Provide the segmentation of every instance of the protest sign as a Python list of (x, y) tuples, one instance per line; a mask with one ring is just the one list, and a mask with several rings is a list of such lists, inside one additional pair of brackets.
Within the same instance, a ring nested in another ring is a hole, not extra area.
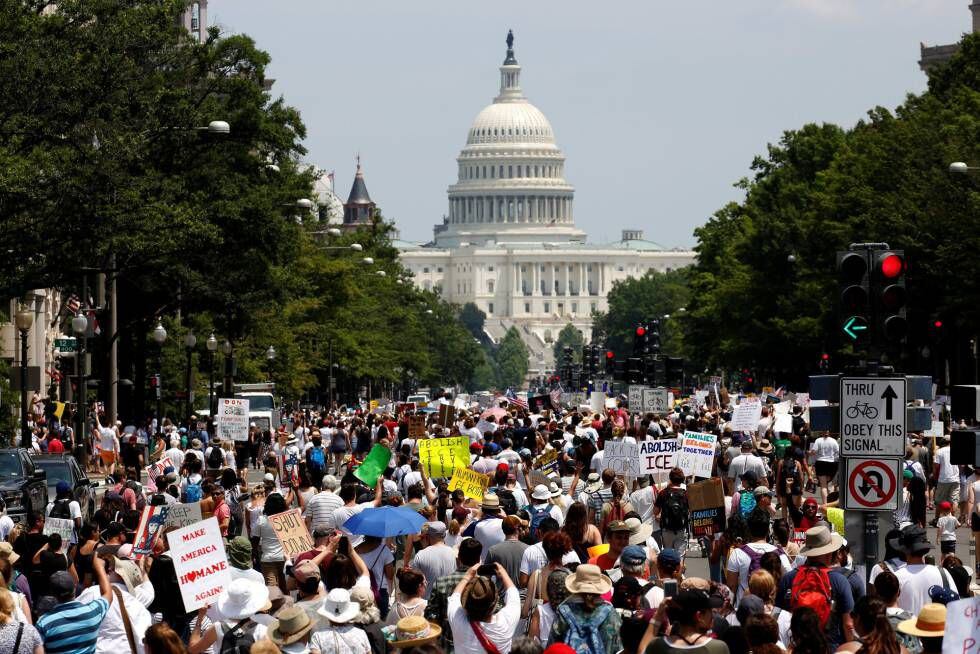
[(590, 396), (590, 407), (593, 412), (598, 413), (603, 413), (605, 408), (606, 396), (604, 392), (598, 391), (593, 391)]
[(193, 524), (202, 520), (202, 514), (199, 501), (194, 503), (176, 503), (168, 505), (169, 509), (166, 518), (166, 527), (181, 528)]
[(221, 592), (232, 580), (226, 553), (217, 518), (211, 517), (204, 521), (167, 533), (167, 539), (185, 610), (190, 612), (214, 603)]
[(735, 407), (730, 425), (734, 431), (755, 431), (761, 418), (762, 405), (758, 398), (744, 398), (740, 404)]
[(946, 605), (945, 631), (942, 641), (942, 654), (980, 654), (980, 597), (970, 597), (952, 602)]
[(726, 525), (725, 506), (725, 499), (721, 478), (716, 477), (691, 484), (687, 487), (690, 513), (690, 524), (692, 536), (710, 536), (724, 531)]
[(644, 386), (632, 384), (628, 388), (628, 394), (627, 396), (629, 409), (634, 412), (641, 411), (643, 404), (643, 396)]
[(448, 404), (439, 404), (438, 421), (439, 425), (445, 428), (449, 428), (453, 425), (455, 417), (455, 407)]
[(826, 510), (826, 515), (827, 521), (831, 524), (835, 531), (843, 536), (845, 534), (844, 519), (844, 509), (833, 507), (828, 507)]
[(626, 477), (636, 477), (640, 474), (639, 469), (639, 457), (637, 444), (619, 440), (609, 440), (604, 443), (604, 450), (603, 467), (612, 470), (618, 475), (622, 475)]
[(716, 436), (712, 434), (688, 431), (680, 438), (680, 449), (676, 456), (677, 464), (684, 472), (686, 476), (691, 476), (707, 478), (711, 477), (711, 471), (715, 450)]
[(944, 432), (944, 424), (942, 420), (931, 420), (931, 427), (927, 430), (923, 432), (923, 435), (929, 437), (939, 437), (943, 436)]
[(557, 474), (558, 458), (558, 454), (557, 450), (550, 450), (538, 456), (533, 462), (532, 468), (541, 472), (546, 475)]
[(301, 509), (295, 508), (287, 511), (269, 516), (269, 521), (288, 559), (293, 559), (299, 554), (312, 550), (314, 546), (312, 538), (301, 514)]
[(396, 404), (396, 414), (400, 415), (407, 412), (413, 412), (418, 408), (414, 402), (402, 402)]
[(218, 398), (218, 413), (216, 423), (217, 436), (222, 440), (248, 441), (250, 400), (246, 399), (232, 398)]
[(773, 429), (774, 433), (793, 433), (792, 422), (792, 416), (788, 414), (777, 414)]
[(146, 505), (143, 510), (136, 532), (132, 550), (134, 560), (138, 560), (152, 553), (153, 547), (158, 537), (166, 523), (169, 506), (165, 505), (154, 506)]
[(409, 416), (409, 438), (416, 439), (426, 438), (426, 420), (425, 416)]
[(446, 477), (451, 477), (456, 467), (466, 467), (470, 466), (469, 449), (469, 439), (465, 437), (442, 438), (426, 439), (418, 441), (419, 460), (429, 478)]
[(158, 476), (160, 476), (167, 467), (174, 467), (170, 457), (165, 457), (157, 462), (150, 465), (145, 468), (151, 486), (155, 489), (156, 487), (155, 483)]
[(378, 478), (389, 465), (391, 458), (391, 450), (381, 444), (375, 444), (367, 456), (361, 464), (354, 472), (354, 476), (360, 480), (370, 488), (375, 486)]
[(69, 518), (45, 518), (42, 534), (46, 536), (55, 533), (60, 534), (62, 539), (62, 546), (59, 551), (63, 553), (66, 552), (70, 544), (73, 533), (74, 525), (74, 521)]
[(563, 392), (561, 395), (561, 400), (562, 405), (570, 407), (577, 407), (587, 402), (586, 394), (582, 392)]
[(490, 479), (489, 475), (481, 474), (467, 468), (457, 467), (454, 471), (448, 487), (449, 492), (459, 489), (463, 491), (465, 497), (477, 500), (482, 500), (489, 484)]
[(369, 403), (369, 410), (370, 412), (374, 412), (380, 405), (380, 400), (376, 399), (372, 399)]
[(551, 410), (557, 408), (554, 407), (549, 394), (545, 394), (543, 395), (528, 397), (528, 403), (529, 411), (533, 413), (538, 413), (543, 410)]
[(665, 388), (660, 387), (656, 388), (644, 388), (642, 392), (642, 410), (646, 412), (663, 413), (670, 411), (672, 402), (672, 394)]
[(664, 481), (668, 478), (670, 470), (675, 466), (676, 454), (679, 449), (678, 439), (674, 438), (642, 441), (638, 443), (639, 465), (640, 474), (650, 474), (654, 476), (654, 481), (659, 483)]

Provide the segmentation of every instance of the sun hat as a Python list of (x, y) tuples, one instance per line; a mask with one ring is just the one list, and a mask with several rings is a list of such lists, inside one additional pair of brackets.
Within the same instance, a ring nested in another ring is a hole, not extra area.
[(235, 568), (243, 570), (252, 568), (252, 545), (248, 538), (244, 536), (239, 536), (230, 540), (226, 547), (226, 553), (230, 564)]
[[(200, 449), (202, 445), (202, 441), (197, 438), (191, 439), (191, 448), (196, 449)], [(218, 442), (218, 438), (216, 437), (211, 440), (214, 442)]]
[(924, 605), (920, 610), (917, 617), (911, 618), (898, 623), (897, 629), (904, 634), (921, 637), (941, 637), (945, 634), (947, 609), (943, 604), (930, 603)]
[(398, 620), (395, 626), (395, 639), (388, 642), (388, 646), (393, 648), (406, 649), (436, 641), (441, 635), (441, 626), (427, 621), (423, 616), (408, 616)]
[(926, 530), (914, 524), (904, 528), (899, 536), (895, 538), (888, 539), (887, 543), (890, 547), (907, 555), (913, 555), (922, 554), (931, 550), (933, 546), (928, 540)]
[(575, 572), (566, 577), (565, 582), (565, 586), (570, 593), (589, 593), (602, 595), (610, 591), (612, 587), (612, 582), (601, 570), (597, 565), (589, 564), (581, 564), (576, 568)]
[(495, 605), (497, 597), (496, 584), (489, 578), (481, 576), (475, 576), (466, 586), (463, 591), (461, 598), (461, 604), (479, 613), (485, 610), (489, 610)]
[(217, 610), (223, 619), (232, 620), (241, 620), (252, 617), (257, 613), (269, 609), (271, 605), (268, 588), (265, 584), (248, 578), (239, 578), (234, 580), (219, 593), (217, 604)]
[(562, 492), (561, 488), (558, 486), (556, 482), (552, 481), (549, 485), (550, 496), (553, 498), (561, 497)]
[(294, 444), (297, 442), (297, 438), (295, 434), (290, 434), (287, 439), (286, 442), (287, 445)]
[(316, 612), (334, 623), (342, 624), (350, 621), (360, 613), (360, 605), (356, 602), (351, 600), (349, 591), (342, 588), (334, 588), (329, 592), (322, 605)]
[(799, 552), (800, 555), (806, 557), (814, 557), (838, 551), (842, 547), (843, 543), (842, 537), (836, 533), (832, 533), (827, 526), (819, 525), (806, 530), (804, 545)]
[(589, 493), (593, 492), (597, 490), (601, 487), (601, 479), (598, 473), (593, 472), (589, 474), (587, 478), (587, 482), (585, 492)]
[(494, 494), (488, 494), (483, 497), (482, 504), (483, 511), (496, 512), (500, 510), (500, 504), (498, 496)]
[(759, 453), (764, 454), (768, 454), (773, 453), (774, 447), (768, 439), (764, 439), (760, 441), (758, 449)]
[(642, 523), (639, 518), (626, 518), (625, 523), (629, 528), (630, 534), (629, 545), (642, 545), (646, 543), (653, 531), (652, 525)]
[(314, 628), (315, 624), (311, 619), (308, 612), (300, 606), (290, 606), (280, 610), (276, 615), (276, 619), (269, 626), (269, 638), (277, 645), (281, 647), (299, 641)]
[(125, 585), (129, 592), (133, 592), (143, 581), (143, 575), (138, 564), (132, 560), (114, 557), (113, 562), (113, 571), (118, 575)]
[(0, 541), (0, 558), (6, 558), (11, 564), (15, 564), (20, 559), (20, 555), (13, 551), (13, 547), (12, 544), (6, 541)]
[(542, 501), (548, 501), (551, 497), (551, 492), (547, 486), (543, 484), (539, 484), (534, 487), (531, 495), (532, 499)]

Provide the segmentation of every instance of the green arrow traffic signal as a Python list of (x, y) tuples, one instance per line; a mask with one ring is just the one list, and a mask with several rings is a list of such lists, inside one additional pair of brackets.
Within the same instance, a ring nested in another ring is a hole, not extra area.
[(842, 329), (845, 335), (854, 341), (857, 341), (861, 334), (869, 328), (866, 319), (861, 316), (850, 316), (844, 325)]

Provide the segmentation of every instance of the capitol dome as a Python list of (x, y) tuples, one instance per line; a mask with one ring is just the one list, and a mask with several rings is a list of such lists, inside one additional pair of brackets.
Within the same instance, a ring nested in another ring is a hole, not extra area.
[(449, 211), (444, 224), (436, 228), (435, 240), (438, 245), (458, 246), (463, 243), (584, 241), (586, 235), (574, 226), (572, 208), (574, 189), (564, 178), (564, 156), (556, 143), (553, 129), (547, 117), (524, 96), (520, 83), (521, 70), (513, 51), (513, 33), (508, 33), (506, 58), (500, 68), (500, 89), (494, 101), (479, 112), (468, 131), (465, 145), (457, 158), (459, 179), (448, 189)]
[(321, 220), (331, 225), (339, 225), (343, 223), (344, 213), (344, 208), (342, 200), (335, 193), (333, 187), (333, 173), (318, 172), (314, 182), (314, 190)]

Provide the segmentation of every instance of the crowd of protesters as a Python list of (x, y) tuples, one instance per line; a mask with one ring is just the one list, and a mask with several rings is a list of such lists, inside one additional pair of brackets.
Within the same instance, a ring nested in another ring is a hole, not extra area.
[[(70, 486), (63, 481), (43, 514), (29, 514), (19, 524), (0, 514), (0, 651), (16, 654), (178, 654), (193, 653), (382, 654), (389, 651), (478, 653), (715, 654), (940, 653), (949, 601), (973, 596), (971, 570), (954, 553), (959, 532), (980, 537), (980, 470), (950, 465), (948, 439), (910, 435), (902, 482), (902, 499), (880, 560), (869, 571), (855, 564), (848, 543), (828, 515), (839, 505), (840, 448), (834, 434), (810, 434), (804, 406), (789, 406), (791, 431), (775, 432), (778, 403), (766, 404), (756, 430), (733, 431), (730, 407), (704, 406), (691, 397), (666, 414), (630, 412), (623, 397), (598, 411), (586, 406), (536, 410), (500, 398), (489, 412), (475, 405), (460, 406), (448, 427), (439, 424), (438, 412), (425, 413), (424, 435), (410, 428), (414, 411), (344, 409), (289, 413), (275, 432), (251, 426), (248, 441), (221, 441), (194, 415), (184, 425), (150, 423), (128, 431), (101, 418), (77, 447), (69, 426), (38, 419), (36, 451), (79, 453), (89, 470), (110, 476), (95, 513), (84, 516)], [(164, 532), (147, 557), (134, 554), (133, 541), (145, 506), (198, 503), (203, 519), (216, 518), (224, 540), (232, 580), (207, 608), (187, 612)], [(722, 480), (726, 521), (722, 532), (692, 538), (688, 486), (696, 480), (677, 467), (658, 475), (620, 476), (604, 462), (606, 443), (679, 438), (686, 430), (712, 434), (718, 439), (711, 473)], [(469, 439), (469, 469), (489, 476), (488, 489), (479, 501), (448, 489), (449, 478), (429, 478), (418, 441), (451, 436)], [(425, 518), (420, 532), (387, 538), (359, 535), (346, 526), (354, 515), (381, 506), (404, 506)], [(311, 551), (287, 558), (269, 517), (298, 506), (314, 541)], [(391, 449), (390, 464), (371, 488), (353, 473), (376, 443)], [(70, 538), (43, 529), (50, 518), (69, 518), (74, 524)], [(143, 466), (165, 460), (169, 463), (150, 482)], [(706, 559), (706, 576), (688, 574), (694, 559)], [(555, 464), (545, 471), (534, 463), (554, 451)]]

